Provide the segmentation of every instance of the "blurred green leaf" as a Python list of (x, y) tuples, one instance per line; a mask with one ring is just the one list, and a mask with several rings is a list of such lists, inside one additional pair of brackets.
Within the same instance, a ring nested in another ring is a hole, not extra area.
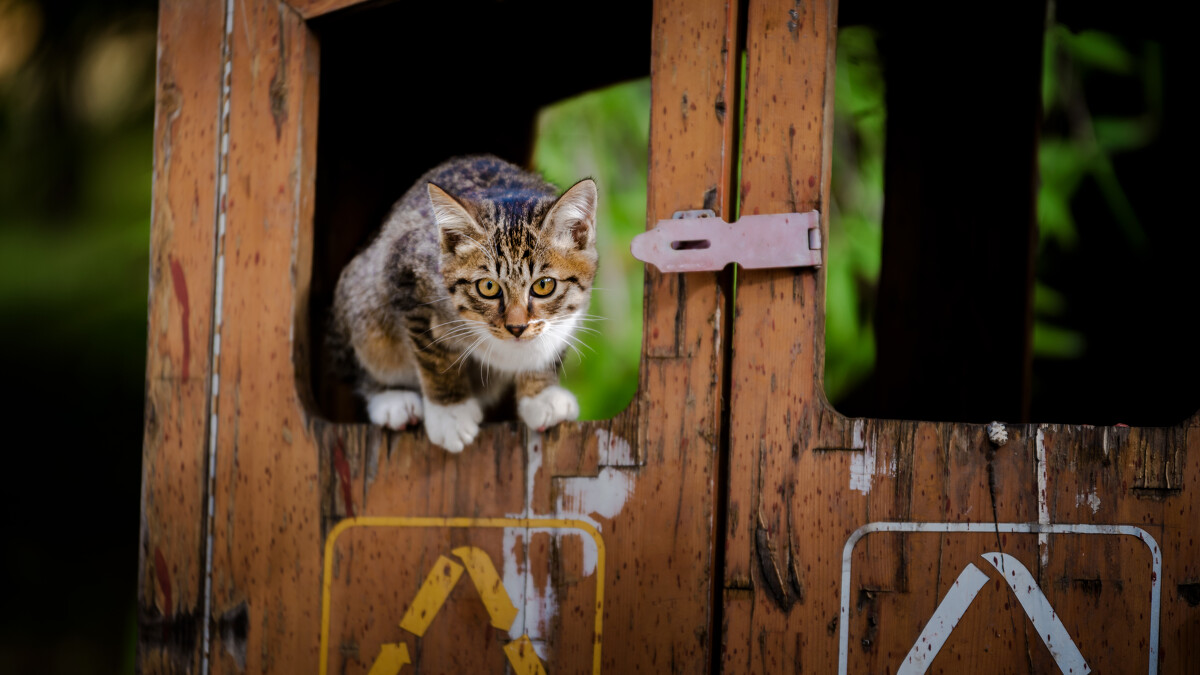
[(1055, 29), (1061, 43), (1073, 59), (1083, 65), (1118, 74), (1130, 74), (1133, 69), (1134, 59), (1127, 49), (1113, 35), (1099, 31), (1087, 30), (1075, 34), (1060, 26)]
[(1086, 347), (1086, 341), (1080, 332), (1053, 325), (1043, 321), (1035, 321), (1033, 336), (1033, 350), (1035, 358), (1066, 359), (1079, 358), (1084, 354)]
[(599, 188), (598, 243), (600, 262), (589, 312), (596, 317), (578, 335), (586, 346), (565, 356), (563, 385), (572, 390), (579, 400), (582, 419), (609, 419), (626, 408), (636, 392), (642, 333), (643, 265), (629, 254), (631, 237), (645, 230), (649, 129), (650, 86), (648, 77), (589, 93), (544, 108), (538, 118), (533, 164), (546, 178), (565, 188), (586, 176), (594, 177)]

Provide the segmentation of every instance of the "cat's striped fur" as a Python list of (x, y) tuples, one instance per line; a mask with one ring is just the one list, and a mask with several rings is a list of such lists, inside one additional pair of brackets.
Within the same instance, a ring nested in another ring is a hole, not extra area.
[(425, 174), (397, 203), (373, 241), (343, 270), (335, 292), (330, 341), (356, 372), (372, 422), (399, 429), (423, 417), (431, 441), (456, 453), (475, 438), (483, 410), (509, 393), (516, 394), (518, 414), (531, 427), (544, 428), (579, 415), (574, 396), (557, 385), (559, 361), (588, 306), (597, 263), (595, 240), (596, 186), (589, 178), (562, 193), (536, 175), (492, 156), (474, 156), (449, 160)]

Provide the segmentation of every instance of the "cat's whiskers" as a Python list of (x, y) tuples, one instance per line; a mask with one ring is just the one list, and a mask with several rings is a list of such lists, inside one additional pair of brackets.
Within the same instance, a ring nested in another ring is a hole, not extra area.
[[(441, 372), (444, 373), (453, 368), (457, 365), (464, 362), (478, 347), (486, 338), (486, 335), (480, 337), (452, 363), (446, 369)], [(461, 366), (458, 367), (461, 371)]]
[(443, 341), (474, 333), (478, 333), (480, 325), (487, 326), (484, 322), (472, 319), (458, 319), (440, 324), (434, 328), (447, 325), (460, 324), (450, 329), (443, 335), (431, 342), (430, 346), (437, 344)]
[(468, 326), (464, 326), (453, 329), (435, 340), (429, 344), (436, 344), (444, 340), (451, 338), (458, 337), (465, 334), (477, 332), (479, 327), (472, 325)]

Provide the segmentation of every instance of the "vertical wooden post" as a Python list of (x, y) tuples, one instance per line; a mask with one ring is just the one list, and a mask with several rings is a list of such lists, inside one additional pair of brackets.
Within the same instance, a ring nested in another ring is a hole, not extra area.
[[(825, 543), (809, 535), (815, 517), (820, 532), (852, 531), (853, 508), (837, 511), (838, 494), (806, 495), (803, 485), (825, 485), (829, 467), (818, 473), (803, 458), (817, 429), (806, 423), (823, 400), (819, 390), (821, 359), (819, 336), (823, 330), (823, 280), (816, 270), (739, 270), (733, 342), (730, 469), (725, 597), (724, 671), (729, 673), (790, 672), (802, 662), (805, 669), (825, 673), (837, 665), (826, 654), (814, 655), (808, 646), (813, 621), (824, 621), (836, 613), (837, 599), (824, 578), (798, 563), (802, 552)], [(742, 214), (801, 212), (824, 207), (828, 193), (828, 166), (836, 18), (836, 2), (795, 3), (776, 0), (751, 1), (746, 28), (747, 77), (740, 189)], [(828, 561), (838, 553), (830, 546), (817, 553), (818, 561)]]
[(223, 3), (190, 4), (165, 0), (159, 12), (150, 280), (138, 594), (138, 660), (140, 673), (194, 672), (199, 668), (204, 612), (206, 483), (211, 374), (216, 199), (224, 10)]

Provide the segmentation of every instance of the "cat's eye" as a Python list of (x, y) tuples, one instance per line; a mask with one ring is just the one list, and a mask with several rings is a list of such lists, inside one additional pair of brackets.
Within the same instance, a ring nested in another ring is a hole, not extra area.
[(494, 279), (480, 279), (476, 284), (477, 289), (481, 296), (488, 298), (493, 298), (499, 295), (500, 291), (500, 286)]
[(543, 277), (534, 283), (531, 289), (533, 295), (539, 297), (545, 297), (551, 294), (556, 289), (556, 282), (553, 278), (547, 277)]

